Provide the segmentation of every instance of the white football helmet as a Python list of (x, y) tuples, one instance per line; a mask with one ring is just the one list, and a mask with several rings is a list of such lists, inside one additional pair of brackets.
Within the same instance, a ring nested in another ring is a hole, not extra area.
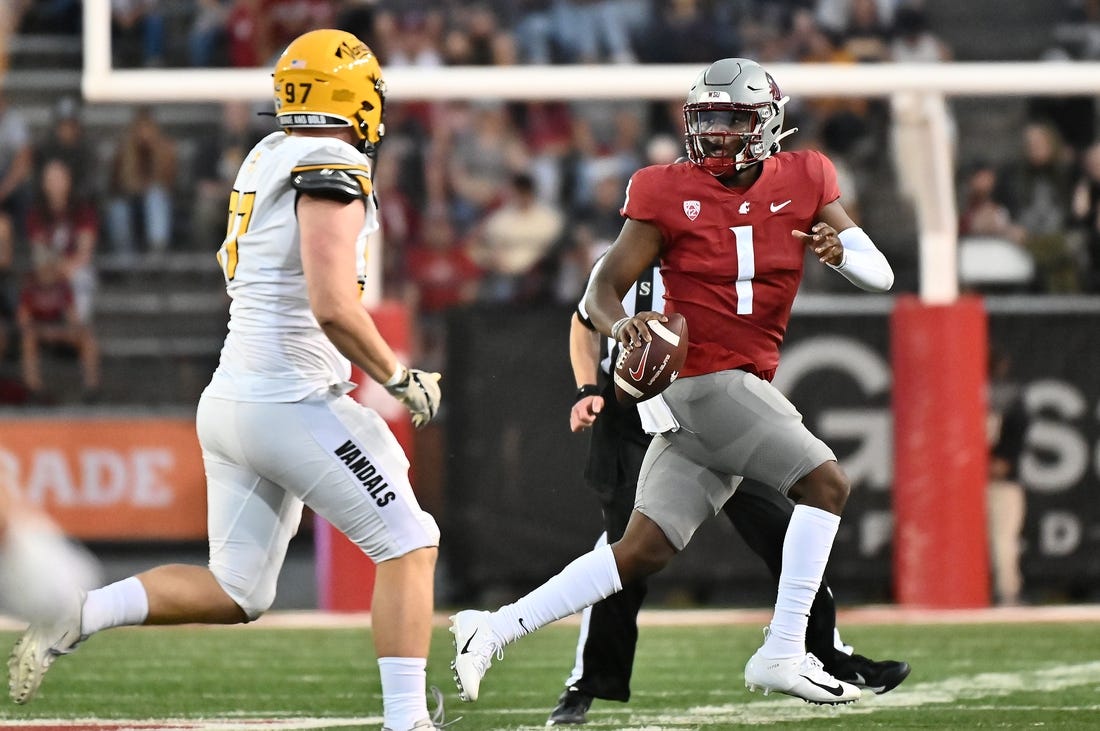
[(797, 128), (783, 132), (784, 108), (790, 97), (782, 96), (774, 78), (754, 61), (742, 58), (726, 58), (713, 63), (698, 75), (690, 89), (684, 108), (687, 153), (690, 160), (718, 177), (735, 168), (739, 171), (763, 160), (780, 149), (780, 140), (795, 132)]

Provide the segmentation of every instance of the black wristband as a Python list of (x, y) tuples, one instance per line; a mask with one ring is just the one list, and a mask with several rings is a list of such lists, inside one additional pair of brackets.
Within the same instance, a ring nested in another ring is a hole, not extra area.
[(596, 384), (584, 384), (577, 389), (574, 403), (578, 402), (588, 396), (595, 396), (600, 394), (601, 390)]

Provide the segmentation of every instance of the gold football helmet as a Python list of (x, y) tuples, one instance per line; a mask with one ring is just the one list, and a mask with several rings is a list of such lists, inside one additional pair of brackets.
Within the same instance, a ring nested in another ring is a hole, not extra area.
[(369, 47), (352, 34), (336, 29), (323, 29), (305, 33), (292, 41), (276, 62), (274, 73), (275, 117), (284, 130), (302, 127), (351, 127), (360, 141), (359, 147), (368, 154), (379, 143), (385, 132), (382, 116), (386, 89), (379, 62)]

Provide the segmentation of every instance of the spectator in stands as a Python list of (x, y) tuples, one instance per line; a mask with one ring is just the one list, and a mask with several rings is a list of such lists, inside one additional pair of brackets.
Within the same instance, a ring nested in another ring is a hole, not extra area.
[(447, 65), (466, 65), (489, 66), (514, 65), (518, 60), (516, 47), (512, 34), (501, 29), (495, 15), (490, 8), (482, 4), (475, 4), (458, 12), (455, 25), (444, 36), (442, 49), (444, 61)]
[(220, 116), (221, 126), (215, 134), (203, 140), (196, 161), (196, 179), (191, 221), (191, 235), (193, 248), (203, 251), (215, 251), (226, 232), (226, 201), (232, 189), (235, 176), (248, 152), (262, 136), (262, 132), (253, 126), (254, 115), (250, 105), (242, 101), (223, 103)]
[(587, 280), (587, 275), (592, 265), (606, 250), (617, 236), (622, 226), (622, 217), (619, 210), (623, 204), (623, 193), (626, 177), (609, 173), (595, 181), (592, 194), (586, 203), (578, 208), (573, 215), (572, 232), (577, 248), (584, 253), (583, 269), (578, 273), (582, 280)]
[(426, 368), (437, 368), (444, 365), (447, 326), (445, 316), (449, 309), (470, 304), (476, 300), (480, 281), (481, 271), (461, 245), (445, 212), (431, 212), (425, 217), (419, 238), (410, 245), (404, 258), (405, 270), (401, 280), (406, 283), (405, 300), (417, 315), (416, 320), (419, 331), (421, 360)]
[(71, 284), (77, 318), (82, 323), (90, 323), (92, 319), (94, 294), (96, 286), (94, 255), (98, 243), (99, 221), (95, 208), (89, 203), (77, 201), (73, 194), (73, 175), (67, 164), (58, 158), (44, 163), (40, 180), (40, 196), (29, 212), (27, 227), (33, 260), (49, 255), (58, 259), (63, 276)]
[(894, 36), (891, 46), (891, 60), (900, 63), (933, 63), (950, 61), (953, 55), (951, 50), (941, 38), (929, 30), (926, 14), (923, 8), (911, 5), (907, 5), (898, 9), (895, 17)]
[(469, 252), (470, 256), (485, 272), (479, 296), (482, 301), (500, 303), (531, 301), (549, 294), (554, 272), (554, 263), (549, 257), (563, 232), (564, 218), (558, 210), (542, 203), (537, 197), (533, 180), (528, 173), (517, 173), (512, 176), (502, 205), (487, 216), (472, 235)]
[[(816, 17), (822, 28), (831, 33), (840, 34), (847, 28), (855, 11), (853, 7), (858, 0), (814, 0), (813, 4)], [(880, 22), (888, 26), (892, 24), (896, 9), (900, 3), (907, 0), (874, 0), (876, 14)]]
[(226, 25), (229, 66), (241, 68), (252, 68), (265, 65), (276, 52), (276, 46), (273, 36), (272, 19), (266, 9), (264, 0), (232, 0)]
[[(645, 132), (644, 119), (639, 109), (631, 105), (617, 107), (613, 114), (608, 131), (602, 135), (593, 130), (595, 146), (578, 163), (576, 171), (576, 187), (573, 193), (575, 204), (582, 204), (591, 199), (596, 181), (609, 175), (625, 180), (644, 164)], [(587, 278), (587, 268), (584, 273)]]
[(1002, 605), (1020, 604), (1023, 582), (1020, 566), (1021, 537), (1026, 509), (1025, 489), (1020, 478), (1020, 465), (1030, 421), (1023, 401), (1020, 386), (1011, 379), (1011, 359), (1005, 352), (994, 346), (990, 351), (988, 433), (990, 448), (989, 462), (988, 515), (994, 595), (996, 603)]
[[(336, 13), (335, 27), (353, 34), (361, 38), (372, 38), (382, 40), (377, 37), (375, 21), (380, 14), (376, 0), (340, 0)], [(371, 48), (385, 60), (377, 46), (372, 43)]]
[(336, 18), (335, 8), (332, 0), (269, 0), (265, 4), (265, 13), (270, 14), (272, 21), (274, 51), (278, 53), (302, 33), (319, 28), (332, 28)]
[(1100, 293), (1100, 140), (1087, 149), (1082, 159), (1082, 168), (1080, 177), (1075, 186), (1072, 199), (1072, 218), (1083, 242), (1082, 247), (1088, 260), (1084, 277), (1086, 290), (1093, 293)]
[(630, 34), (650, 15), (648, 3), (637, 0), (551, 0), (543, 3), (535, 3), (516, 25), (519, 46), (524, 52), (523, 62), (534, 64), (561, 63), (595, 63), (599, 62), (632, 63), (635, 59)]
[(667, 3), (657, 3), (654, 12), (648, 16), (647, 22), (638, 30), (638, 41), (635, 45), (639, 61), (645, 63), (706, 63), (708, 59), (724, 54), (739, 55), (741, 48), (741, 40), (737, 26), (728, 27), (714, 22), (714, 18), (706, 12), (699, 0), (675, 0)]
[[(111, 163), (111, 175), (107, 216), (108, 234), (114, 252), (130, 254), (137, 249), (138, 238), (136, 232), (141, 231), (140, 243), (146, 250), (152, 252), (164, 252), (168, 247), (173, 228), (172, 195), (177, 165), (176, 142), (164, 132), (148, 107), (142, 107), (136, 111), (131, 123), (124, 133)], [(138, 220), (142, 226), (135, 225)]]
[(73, 96), (63, 96), (56, 104), (53, 110), (53, 124), (47, 126), (35, 147), (34, 154), (39, 178), (43, 167), (49, 160), (61, 160), (67, 165), (76, 184), (73, 191), (76, 198), (94, 202), (98, 200), (102, 185), (100, 172), (91, 143), (86, 137), (80, 115), (79, 103)]
[(876, 0), (851, 0), (848, 21), (842, 33), (841, 46), (859, 62), (884, 62), (891, 60), (890, 40), (891, 30), (889, 25), (882, 17)]
[(443, 39), (445, 24), (442, 13), (438, 12), (404, 14), (399, 20), (393, 13), (379, 13), (376, 19), (377, 35), (386, 39), (380, 47), (386, 54), (384, 59), (389, 66), (407, 66), (436, 67), (444, 65), (443, 46)]
[(188, 56), (190, 65), (196, 67), (221, 66), (228, 65), (224, 54), (229, 7), (225, 0), (197, 0), (197, 7), (188, 34)]
[(992, 164), (984, 161), (976, 162), (964, 182), (962, 203), (960, 207), (959, 232), (960, 237), (978, 236), (1000, 238), (1022, 245), (1026, 234), (1024, 230), (1014, 222), (1007, 207), (994, 196), (998, 186), (998, 177), (996, 169)]
[(472, 104), (455, 103), (449, 106), (440, 140), (444, 145), (453, 219), (461, 235), (498, 202), (510, 175), (525, 169), (528, 161), (528, 153), (505, 105), (497, 102), (481, 102)]
[(1023, 158), (1003, 176), (1004, 198), (1012, 216), (1025, 230), (1024, 244), (1034, 258), (1040, 287), (1046, 292), (1074, 292), (1080, 290), (1080, 263), (1066, 235), (1071, 188), (1071, 162), (1067, 150), (1054, 127), (1044, 122), (1030, 122), (1023, 129)]
[(24, 231), (26, 213), (30, 202), (33, 173), (33, 150), (30, 132), (22, 114), (9, 104), (5, 94), (0, 89), (0, 240), (7, 239), (9, 247), (13, 237), (21, 237)]
[(163, 66), (165, 59), (166, 41), (167, 33), (165, 13), (161, 3), (156, 0), (111, 0), (113, 62), (117, 66), (124, 67), (143, 66), (150, 67)]
[(72, 288), (65, 276), (61, 259), (47, 250), (40, 250), (33, 267), (21, 291), (16, 319), (20, 330), (23, 379), (33, 402), (45, 402), (46, 396), (40, 361), (40, 352), (44, 346), (58, 346), (75, 350), (80, 362), (85, 401), (94, 401), (97, 397), (100, 383), (98, 343), (89, 324), (80, 320), (77, 314)]

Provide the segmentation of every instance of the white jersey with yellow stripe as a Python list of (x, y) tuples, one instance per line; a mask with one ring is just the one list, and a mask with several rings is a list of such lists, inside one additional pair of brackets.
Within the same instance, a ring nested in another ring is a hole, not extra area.
[(351, 371), (349, 361), (338, 352), (319, 326), (311, 310), (301, 259), (296, 199), (304, 177), (324, 186), (324, 176), (340, 177), (344, 191), (361, 192), (368, 214), (356, 242), (356, 271), (347, 274), (364, 280), (368, 236), (378, 228), (377, 212), (371, 192), (369, 164), (365, 156), (349, 144), (336, 138), (299, 136), (276, 132), (261, 140), (247, 156), (238, 173), (231, 196), (227, 234), (217, 256), (224, 273), (231, 302), (228, 332), (217, 368), (205, 392), (214, 397), (239, 401), (295, 402), (324, 387), (349, 381)]

